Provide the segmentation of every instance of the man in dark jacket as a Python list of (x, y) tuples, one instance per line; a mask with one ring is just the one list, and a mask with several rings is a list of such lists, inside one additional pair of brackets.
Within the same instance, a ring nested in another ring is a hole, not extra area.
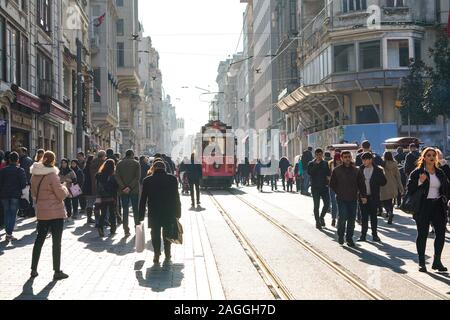
[(140, 183), (142, 186), (143, 181), (146, 177), (150, 168), (149, 161), (148, 157), (144, 156), (141, 156), (139, 160), (141, 169)]
[(408, 178), (409, 178), (410, 174), (416, 169), (417, 162), (420, 156), (420, 152), (418, 150), (418, 146), (414, 144), (410, 144), (410, 152), (406, 155), (405, 162), (405, 173)]
[(358, 193), (365, 204), (367, 202), (366, 189), (364, 177), (360, 170), (353, 164), (351, 151), (343, 151), (341, 157), (344, 165), (336, 167), (333, 171), (330, 183), (330, 187), (336, 194), (339, 211), (338, 230), (338, 240), (341, 245), (343, 245), (345, 236), (348, 246), (352, 247), (356, 246), (353, 240), (356, 216)]
[(377, 213), (377, 209), (380, 204), (380, 188), (388, 183), (387, 182), (383, 168), (374, 164), (374, 155), (370, 152), (366, 152), (361, 157), (363, 164), (360, 168), (361, 175), (363, 174), (365, 181), (367, 198), (367, 202), (362, 200), (360, 204), (361, 205), (362, 221), (362, 228), (360, 241), (365, 242), (368, 229), (368, 223), (370, 217), (373, 239), (376, 243), (381, 241), (378, 236), (377, 229), (378, 220)]
[[(20, 166), (25, 172), (26, 177), (27, 185), (30, 185), (31, 178), (31, 174), (30, 169), (33, 164), (33, 160), (28, 156), (28, 151), (26, 147), (22, 147), (18, 150)], [(19, 216), (26, 217), (34, 217), (35, 215), (33, 204), (33, 200), (30, 192), (28, 199), (20, 201), (19, 207), (20, 209)]]
[(310, 177), (308, 172), (307, 171), (308, 166), (310, 162), (314, 159), (312, 152), (312, 147), (308, 147), (308, 149), (303, 152), (302, 157), (302, 163), (304, 170), (302, 189), (302, 194), (305, 195), (310, 195), (308, 189), (309, 191), (310, 183)]
[(152, 243), (154, 250), (154, 263), (158, 264), (161, 253), (161, 228), (164, 240), (165, 263), (170, 263), (171, 257), (171, 243), (166, 240), (168, 228), (181, 217), (181, 204), (178, 189), (178, 183), (176, 177), (166, 173), (166, 168), (164, 162), (160, 161), (156, 161), (153, 166), (154, 174), (144, 179), (139, 208), (139, 214), (135, 218), (136, 226), (145, 220), (145, 207), (148, 206), (148, 225), (151, 230)]
[(6, 237), (6, 241), (13, 241), (18, 240), (13, 237), (13, 233), (16, 221), (17, 212), (19, 208), (19, 201), (22, 196), (22, 191), (27, 185), (26, 175), (24, 169), (19, 167), (19, 156), (16, 152), (12, 152), (9, 156), (9, 165), (0, 171), (0, 197), (4, 213)]
[[(330, 205), (330, 197), (328, 185), (331, 176), (331, 172), (328, 164), (323, 158), (323, 150), (318, 148), (315, 152), (316, 158), (308, 164), (307, 171), (311, 178), (311, 187), (314, 204), (314, 212), (316, 223), (316, 228), (320, 230), (326, 226), (325, 220), (325, 216), (329, 209)], [(324, 206), (319, 217), (320, 201), (321, 197), (325, 205)]]
[(190, 163), (186, 165), (186, 172), (188, 179), (190, 188), (191, 202), (191, 207), (195, 209), (195, 202), (194, 187), (197, 199), (197, 206), (200, 206), (200, 181), (202, 178), (202, 166), (200, 163), (196, 162), (195, 155), (196, 154), (192, 154), (191, 157)]
[(371, 145), (369, 141), (365, 141), (361, 144), (363, 151), (357, 155), (356, 160), (356, 165), (357, 167), (361, 167), (363, 165), (362, 156), (364, 153), (368, 153), (368, 152), (372, 153), (373, 157), (373, 164), (377, 166), (383, 166), (383, 161), (381, 157), (373, 152), (371, 149)]
[(285, 175), (288, 169), (291, 165), (289, 161), (286, 157), (282, 157), (279, 162), (279, 166), (278, 167), (280, 171), (280, 177), (282, 181), (283, 189), (285, 192), (286, 190), (286, 186)]

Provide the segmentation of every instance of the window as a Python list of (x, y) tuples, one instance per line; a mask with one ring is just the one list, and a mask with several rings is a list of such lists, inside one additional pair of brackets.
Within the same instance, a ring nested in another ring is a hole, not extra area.
[(354, 44), (350, 44), (346, 45), (338, 45), (334, 47), (334, 72), (343, 72), (356, 71), (356, 61), (355, 48)]
[(101, 69), (99, 68), (95, 68), (94, 71), (94, 102), (101, 102)]
[(344, 13), (356, 11), (360, 11), (367, 10), (367, 0), (343, 0), (343, 11)]
[(381, 67), (381, 46), (380, 41), (372, 41), (359, 44), (360, 57), (360, 70), (365, 70), (379, 68)]
[(116, 5), (119, 7), (123, 7), (123, 0), (116, 0)]
[(295, 0), (290, 0), (290, 29), (291, 33), (297, 33), (297, 1)]
[(408, 67), (410, 58), (409, 49), (409, 43), (408, 39), (403, 39), (399, 40), (388, 40), (388, 60), (389, 68), (395, 68)]
[(124, 20), (122, 19), (118, 19), (117, 24), (117, 36), (123, 36), (124, 34)]
[[(356, 107), (356, 118), (357, 124), (366, 124), (379, 123), (380, 121), (377, 113), (372, 105), (369, 105), (365, 106), (360, 106)], [(376, 105), (378, 109), (379, 107), (380, 106)]]
[(50, 32), (51, 28), (51, 0), (37, 0), (37, 23), (44, 31), (49, 32)]
[(422, 49), (421, 40), (414, 40), (414, 44), (415, 58), (416, 62), (418, 60), (422, 60)]
[(29, 70), (28, 39), (23, 36), (22, 35), (20, 41), (21, 45), (19, 49), (20, 51), (20, 74), (19, 85), (23, 88), (27, 90), (29, 89), (29, 80), (28, 78)]
[(8, 25), (6, 28), (6, 81), (13, 83), (18, 84), (18, 54), (19, 44), (18, 33), (15, 29)]
[(53, 87), (52, 78), (52, 60), (50, 59), (42, 53), (38, 52), (36, 57), (37, 61), (36, 67), (37, 69), (37, 89), (38, 95), (43, 96), (52, 96), (52, 85)]
[(404, 7), (404, 3), (403, 2), (405, 1), (401, 0), (387, 0), (386, 6), (389, 7)]
[(118, 67), (124, 67), (125, 63), (124, 62), (124, 43), (122, 42), (118, 42), (117, 45), (117, 63)]

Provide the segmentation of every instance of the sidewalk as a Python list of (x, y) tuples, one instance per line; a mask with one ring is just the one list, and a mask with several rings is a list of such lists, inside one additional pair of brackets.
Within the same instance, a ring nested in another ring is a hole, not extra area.
[(187, 212), (188, 202), (183, 199), (183, 216), (181, 222), (184, 228), (184, 244), (180, 246), (172, 246), (173, 266), (152, 266), (153, 254), (149, 231), (146, 227), (147, 250), (143, 254), (134, 253), (134, 231), (129, 239), (123, 238), (123, 230), (120, 226), (115, 237), (99, 238), (96, 229), (85, 224), (86, 218), (67, 223), (63, 234), (62, 261), (62, 270), (70, 275), (69, 279), (58, 282), (51, 281), (53, 276), (51, 250), (51, 238), (47, 239), (42, 252), (39, 267), (39, 276), (34, 281), (29, 279), (32, 250), (36, 234), (35, 231), (36, 223), (35, 219), (19, 220), (14, 234), (19, 240), (11, 244), (5, 243), (4, 230), (0, 231), (2, 238), (0, 245), (0, 299), (44, 299), (59, 300), (104, 299), (171, 300), (224, 299), (224, 294), (201, 214)]

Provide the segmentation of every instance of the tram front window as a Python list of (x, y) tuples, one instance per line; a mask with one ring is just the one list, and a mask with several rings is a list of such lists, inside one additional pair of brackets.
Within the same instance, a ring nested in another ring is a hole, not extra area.
[(225, 148), (225, 140), (226, 139), (222, 138), (211, 137), (205, 144), (204, 149), (204, 156), (210, 156), (214, 157), (223, 156)]

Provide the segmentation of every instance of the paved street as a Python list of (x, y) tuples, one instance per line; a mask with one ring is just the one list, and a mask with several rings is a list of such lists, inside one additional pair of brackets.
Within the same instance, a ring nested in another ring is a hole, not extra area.
[[(189, 211), (190, 197), (182, 197), (185, 245), (173, 247), (173, 266), (152, 266), (152, 248), (147, 230), (147, 250), (140, 255), (134, 252), (134, 236), (124, 240), (121, 227), (116, 236), (100, 240), (95, 229), (85, 224), (85, 219), (67, 223), (63, 238), (62, 268), (71, 276), (67, 281), (52, 282), (51, 237), (45, 244), (39, 267), (40, 276), (33, 281), (29, 279), (29, 269), (36, 222), (32, 219), (20, 220), (15, 235), (20, 239), (12, 244), (0, 243), (0, 299), (146, 299), (150, 300), (245, 299), (275, 299), (278, 293), (268, 284), (267, 275), (272, 275), (276, 282), (285, 287), (285, 292), (293, 299), (338, 299), (363, 300), (378, 297), (382, 299), (450, 299), (450, 280), (447, 274), (430, 273), (422, 274), (417, 271), (415, 248), (415, 227), (409, 216), (397, 213), (394, 226), (389, 226), (380, 218), (381, 244), (359, 242), (355, 249), (340, 246), (335, 240), (335, 228), (328, 226), (322, 233), (315, 229), (311, 198), (282, 192), (258, 193), (253, 186), (228, 191), (218, 190), (203, 193), (202, 210)], [(450, 240), (448, 236), (443, 258), (444, 264), (450, 265)], [(291, 237), (260, 214), (268, 216), (292, 233)], [(433, 245), (430, 237), (427, 252), (430, 258), (433, 254)], [(250, 254), (251, 249), (257, 253), (259, 260)], [(267, 264), (267, 271), (262, 266), (261, 261)], [(331, 218), (327, 217), (327, 223), (331, 224)], [(246, 248), (245, 240), (251, 244)]]

